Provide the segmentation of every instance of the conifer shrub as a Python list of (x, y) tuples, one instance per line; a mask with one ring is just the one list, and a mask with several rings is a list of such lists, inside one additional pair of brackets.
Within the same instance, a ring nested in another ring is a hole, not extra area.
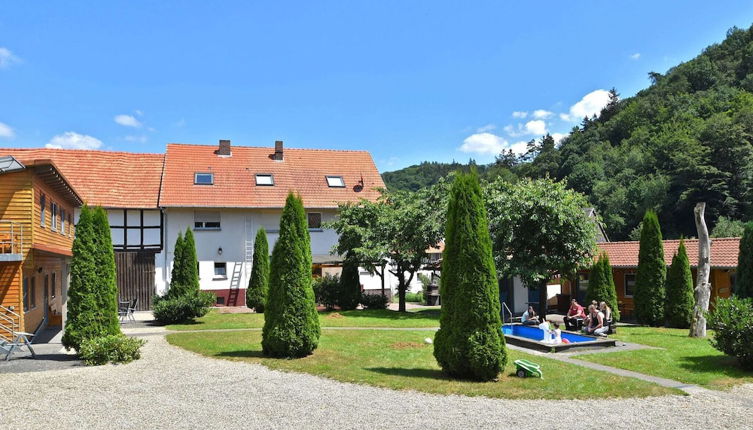
[(340, 277), (339, 296), (337, 301), (339, 306), (342, 310), (349, 310), (356, 309), (361, 298), (360, 279), (358, 262), (346, 257), (343, 266), (342, 273)]
[(96, 255), (99, 250), (97, 243), (96, 232), (94, 224), (94, 214), (92, 209), (84, 205), (81, 211), (76, 228), (76, 233), (72, 248), (72, 256), (70, 272), (70, 283), (68, 292), (67, 317), (62, 343), (66, 349), (80, 350), (82, 341), (103, 335), (102, 322), (100, 315), (97, 291), (101, 281), (97, 266), (98, 260)]
[(487, 218), (477, 174), (474, 170), (471, 174), (458, 174), (453, 184), (448, 207), (443, 258), (443, 274), (441, 288), (442, 306), (440, 320), (440, 328), (435, 337), (434, 355), (444, 372), (454, 377), (484, 381), (496, 379), (505, 366), (507, 359), (505, 344), (501, 329), (499, 294)]
[(694, 288), (691, 270), (684, 240), (681, 240), (677, 252), (673, 257), (666, 279), (666, 300), (665, 315), (667, 327), (682, 328), (689, 328), (692, 320), (693, 309), (695, 305)]
[(301, 357), (311, 354), (318, 345), (320, 334), (320, 329), (311, 277), (312, 263), (311, 250), (307, 219), (300, 196), (289, 193), (280, 221), (280, 233), (272, 253), (268, 298), (264, 315), (265, 321), (262, 333), (262, 348), (265, 355), (273, 357), (285, 357), (290, 358)]
[(183, 290), (187, 280), (184, 279), (185, 271), (183, 267), (185, 259), (184, 256), (184, 241), (182, 232), (179, 233), (174, 246), (173, 257), (173, 264), (171, 272), (170, 287), (167, 293), (167, 298), (173, 298), (181, 296), (184, 292)]
[(743, 368), (753, 370), (753, 298), (741, 298), (733, 296), (727, 299), (720, 298), (716, 300), (714, 308), (709, 314), (708, 326), (714, 333), (711, 343), (713, 347), (726, 354), (737, 358)]
[(194, 291), (175, 297), (166, 297), (155, 301), (153, 305), (153, 314), (156, 321), (161, 324), (166, 324), (189, 323), (207, 314), (210, 308), (216, 302), (216, 297), (213, 293), (205, 291)]
[(604, 300), (612, 311), (612, 317), (613, 321), (620, 321), (620, 316), (616, 288), (614, 281), (612, 269), (607, 253), (602, 253), (592, 267), (590, 272), (589, 281), (586, 297), (586, 303), (590, 303), (593, 299), (600, 303)]
[(102, 207), (98, 207), (93, 210), (93, 223), (95, 234), (97, 250), (94, 256), (97, 269), (100, 275), (100, 283), (95, 292), (95, 297), (98, 309), (99, 322), (103, 335), (115, 335), (121, 333), (118, 311), (118, 292), (115, 261), (110, 229), (107, 212)]
[(753, 222), (748, 222), (745, 225), (742, 237), (740, 243), (738, 261), (734, 291), (735, 296), (742, 298), (753, 298)]
[(185, 274), (183, 280), (184, 284), (187, 288), (187, 291), (198, 292), (200, 288), (198, 269), (198, 261), (194, 236), (190, 227), (188, 227), (184, 236), (183, 249), (183, 260), (184, 258), (183, 269)]
[(636, 317), (639, 323), (652, 326), (658, 326), (665, 323), (664, 313), (665, 309), (665, 289), (666, 267), (663, 249), (662, 236), (657, 215), (652, 211), (647, 211), (643, 219), (640, 240), (639, 259), (637, 271), (634, 298)]
[(84, 340), (79, 354), (86, 365), (103, 365), (108, 363), (119, 364), (125, 364), (140, 358), (140, 349), (146, 342), (141, 339), (129, 337), (119, 333), (100, 336)]
[(248, 308), (254, 309), (258, 313), (263, 313), (268, 292), (269, 274), (270, 269), (269, 264), (269, 252), (266, 232), (262, 226), (257, 232), (254, 243), (254, 247), (252, 261), (252, 269), (246, 295), (246, 304)]

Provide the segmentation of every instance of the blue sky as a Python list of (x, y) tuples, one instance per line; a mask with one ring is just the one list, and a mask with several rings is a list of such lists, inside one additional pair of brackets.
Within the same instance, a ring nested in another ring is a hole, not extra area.
[(500, 148), (520, 149), (521, 143), (544, 132), (566, 134), (581, 115), (598, 109), (611, 86), (627, 97), (647, 85), (648, 71), (663, 71), (698, 54), (707, 45), (722, 40), (730, 26), (749, 27), (753, 22), (753, 3), (697, 1), (613, 1), (466, 2), (382, 1), (362, 2), (225, 2), (185, 1), (73, 2), (3, 2), (0, 18), (0, 147), (38, 147), (48, 145), (162, 153), (167, 142), (214, 144), (220, 139), (231, 139), (235, 145), (270, 146), (282, 138), (288, 147), (370, 150), (381, 172), (427, 160), (491, 161)]

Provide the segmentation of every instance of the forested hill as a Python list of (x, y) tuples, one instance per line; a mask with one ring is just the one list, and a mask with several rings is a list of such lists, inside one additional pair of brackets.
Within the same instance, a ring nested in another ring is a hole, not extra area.
[[(482, 175), (502, 175), (513, 179), (524, 176), (566, 179), (570, 187), (585, 194), (602, 216), (612, 239), (626, 239), (639, 223), (646, 209), (654, 209), (658, 212), (665, 237), (696, 236), (692, 210), (697, 201), (707, 201), (707, 221), (713, 226), (720, 216), (735, 220), (750, 220), (753, 216), (753, 183), (751, 179), (753, 154), (753, 27), (747, 30), (731, 29), (723, 42), (708, 47), (696, 58), (671, 69), (665, 74), (650, 73), (652, 85), (630, 98), (615, 98), (597, 117), (584, 119), (557, 148), (549, 136), (534, 143), (528, 155), (522, 157), (500, 156), (495, 164), (479, 168)], [(429, 185), (453, 170), (464, 166), (456, 164), (424, 163), (382, 175), (388, 187), (408, 189)]]

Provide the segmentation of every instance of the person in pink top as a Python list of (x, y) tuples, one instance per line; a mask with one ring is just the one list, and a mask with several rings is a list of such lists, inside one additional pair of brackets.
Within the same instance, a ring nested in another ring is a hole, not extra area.
[(582, 324), (582, 322), (585, 318), (584, 308), (578, 303), (576, 299), (572, 299), (570, 307), (567, 314), (564, 319), (566, 330), (576, 331), (578, 329), (579, 323)]

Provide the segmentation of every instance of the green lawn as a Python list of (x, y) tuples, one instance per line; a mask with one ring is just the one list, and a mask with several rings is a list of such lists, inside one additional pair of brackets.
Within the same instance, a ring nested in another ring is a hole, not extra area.
[[(361, 310), (326, 312), (319, 312), (321, 327), (375, 327), (398, 328), (414, 328), (439, 327), (439, 309), (428, 308), (417, 311), (404, 313), (388, 310)], [(244, 314), (225, 314), (212, 310), (205, 316), (198, 319), (196, 323), (171, 325), (167, 326), (168, 329), (182, 331), (191, 330), (230, 329), (257, 328), (263, 327), (264, 321), (263, 314), (248, 313)]]
[[(425, 337), (434, 337), (434, 332), (395, 330), (332, 330), (323, 332), (319, 348), (309, 357), (291, 360), (265, 358), (261, 352), (261, 333), (257, 331), (176, 333), (166, 336), (170, 343), (210, 357), (262, 364), (273, 369), (314, 374), (346, 382), (362, 383), (399, 390), (413, 390), (441, 394), (480, 395), (499, 398), (541, 398), (552, 399), (575, 398), (639, 397), (681, 393), (635, 379), (622, 377), (515, 351), (509, 350), (509, 364), (498, 382), (482, 383), (449, 379), (442, 374), (434, 359), (432, 346), (424, 342)], [(541, 364), (545, 378), (519, 378), (513, 375), (515, 369), (512, 360), (525, 358)]]
[(742, 383), (753, 382), (753, 372), (747, 372), (738, 367), (735, 359), (727, 356), (713, 348), (707, 339), (688, 338), (688, 330), (644, 327), (621, 327), (614, 337), (623, 341), (648, 345), (663, 349), (651, 349), (599, 354), (578, 355), (576, 358), (598, 363), (698, 385), (714, 389), (726, 388)]

